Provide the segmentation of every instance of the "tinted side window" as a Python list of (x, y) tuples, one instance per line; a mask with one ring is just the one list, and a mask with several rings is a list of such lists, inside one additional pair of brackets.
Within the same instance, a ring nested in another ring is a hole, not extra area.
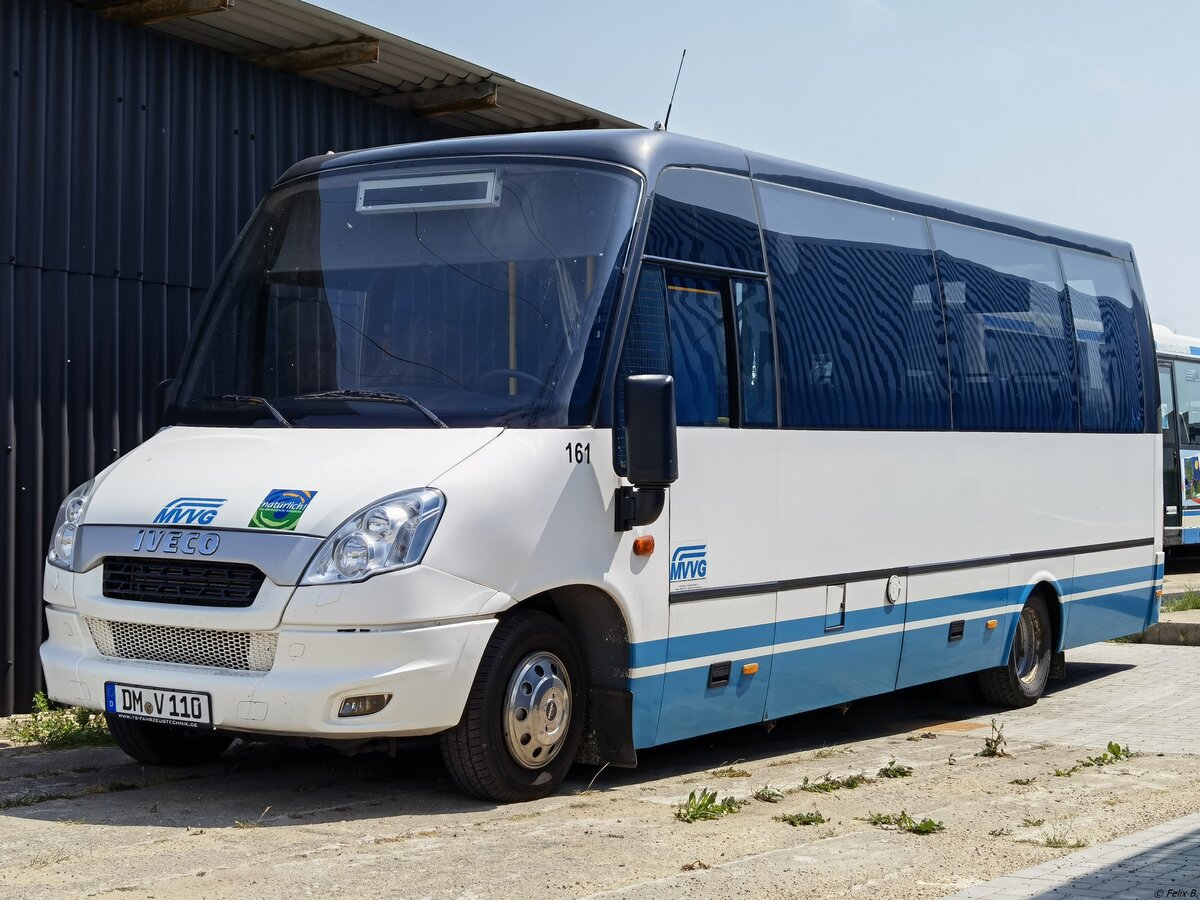
[(1175, 384), (1178, 406), (1179, 440), (1185, 444), (1200, 444), (1200, 365), (1187, 362), (1175, 362)]
[(954, 424), (955, 429), (1017, 431), (1073, 431), (1078, 429), (1075, 396), (1074, 363), (1064, 313), (1063, 293), (1056, 252), (1045, 244), (938, 221), (932, 223), (950, 342)]
[(624, 473), (626, 463), (624, 424), (625, 380), (629, 375), (644, 374), (670, 374), (670, 365), (665, 277), (662, 268), (657, 266), (643, 266), (629, 319), (615, 386), (615, 406), (614, 443), (617, 470)]
[(1091, 431), (1140, 432), (1144, 426), (1139, 347), (1133, 301), (1122, 261), (1063, 249), (1061, 256), (1070, 296), (1074, 324), (1083, 430)]
[(664, 171), (657, 182), (645, 251), (647, 255), (755, 271), (763, 271), (762, 249), (750, 179), (695, 169), (672, 168)]
[(950, 427), (944, 328), (925, 220), (893, 211), (766, 184), (758, 184), (776, 307), (784, 427), (830, 427), (875, 429), (945, 429)]
[(736, 322), (740, 379), (739, 383), (743, 426), (751, 427), (773, 426), (776, 420), (775, 359), (770, 307), (766, 285), (763, 281), (736, 278), (730, 280), (729, 285)]
[(675, 381), (677, 423), (681, 426), (712, 425), (728, 426), (730, 422), (728, 368), (728, 353), (721, 282), (715, 279), (699, 278), (671, 273), (667, 277), (667, 292), (670, 324), (672, 373)]

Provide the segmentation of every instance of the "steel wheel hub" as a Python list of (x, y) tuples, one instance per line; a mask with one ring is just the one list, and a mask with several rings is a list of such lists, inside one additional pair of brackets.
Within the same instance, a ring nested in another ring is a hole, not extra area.
[(1043, 632), (1041, 619), (1032, 607), (1027, 607), (1021, 611), (1014, 647), (1014, 656), (1017, 677), (1026, 684), (1033, 682), (1037, 677), (1040, 663)]
[(528, 656), (518, 664), (508, 687), (503, 719), (506, 742), (513, 758), (526, 769), (541, 769), (558, 755), (569, 729), (571, 713), (571, 691), (569, 677), (561, 660), (551, 652), (539, 651)]

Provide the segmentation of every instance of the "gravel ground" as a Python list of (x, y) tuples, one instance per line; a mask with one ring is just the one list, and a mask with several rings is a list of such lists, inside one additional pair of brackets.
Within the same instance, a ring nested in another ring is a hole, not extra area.
[[(279, 898), (315, 895), (373, 898), (631, 895), (638, 897), (718, 895), (935, 897), (1072, 852), (1068, 845), (1101, 843), (1200, 809), (1200, 756), (1156, 753), (1153, 740), (1134, 744), (1134, 758), (1055, 776), (1103, 748), (1045, 739), (1053, 696), (1036, 709), (1001, 715), (1008, 757), (975, 756), (991, 733), (986, 709), (951, 707), (928, 689), (792, 718), (773, 729), (751, 728), (643, 753), (640, 768), (630, 771), (578, 767), (559, 795), (526, 805), (495, 807), (464, 799), (453, 790), (433, 748), (413, 749), (394, 759), (377, 755), (349, 758), (322, 752), (239, 744), (216, 765), (188, 770), (148, 769), (130, 762), (114, 748), (38, 752), (35, 748), (0, 748), (0, 896), (30, 898), (70, 896)], [(1055, 688), (1056, 696), (1080, 700), (1079, 692), (1114, 690), (1152, 647), (1106, 644), (1105, 657), (1129, 657), (1102, 679), (1094, 669)], [(748, 803), (718, 821), (679, 823), (673, 813), (689, 791), (707, 786)], [(872, 813), (897, 813), (944, 822), (941, 833), (919, 835), (876, 827), (863, 820)], [(856, 773), (875, 779), (852, 790), (818, 793), (801, 790), (804, 783)], [(773, 817), (816, 809), (826, 824), (794, 828)], [(908, 778), (880, 779), (875, 772), (893, 759), (914, 769)], [(785, 793), (778, 804), (751, 800), (752, 792), (769, 784)], [(1196, 669), (1200, 651), (1176, 650), (1177, 658)], [(716, 770), (732, 765), (746, 776), (719, 777)], [(1036, 721), (1038, 741), (1022, 736)]]

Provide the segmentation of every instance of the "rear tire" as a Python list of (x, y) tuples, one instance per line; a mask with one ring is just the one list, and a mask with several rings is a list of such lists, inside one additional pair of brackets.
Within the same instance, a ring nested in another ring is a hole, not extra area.
[(517, 611), (499, 623), (483, 655), (460, 722), (440, 738), (443, 760), (452, 778), (465, 793), (494, 802), (521, 802), (548, 796), (561, 784), (574, 760), (580, 742), (586, 713), (586, 671), (571, 635), (558, 620), (541, 611)]
[(233, 736), (216, 732), (201, 732), (175, 726), (126, 719), (106, 714), (108, 727), (117, 745), (130, 757), (145, 764), (171, 766), (193, 766), (208, 763), (219, 757), (234, 740)]
[(980, 672), (979, 687), (985, 699), (991, 704), (1009, 708), (1027, 707), (1036, 703), (1043, 693), (1050, 675), (1052, 651), (1052, 628), (1046, 601), (1040, 594), (1033, 594), (1021, 611), (1008, 661), (1005, 666)]

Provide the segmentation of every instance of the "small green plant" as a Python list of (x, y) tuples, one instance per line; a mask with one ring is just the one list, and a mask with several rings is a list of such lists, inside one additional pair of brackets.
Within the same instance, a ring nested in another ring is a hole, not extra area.
[(8, 797), (0, 800), (0, 810), (30, 806), (49, 801), (61, 799), (73, 799), (71, 795), (45, 792), (38, 792)]
[(1085, 842), (1077, 839), (1072, 839), (1070, 830), (1063, 827), (1055, 827), (1051, 832), (1043, 837), (1040, 845), (1050, 848), (1058, 848), (1079, 849), (1087, 846)]
[(801, 791), (820, 793), (828, 793), (842, 789), (853, 789), (863, 784), (869, 784), (873, 781), (862, 773), (849, 775), (838, 778), (834, 778), (827, 772), (820, 781), (811, 782), (806, 776), (800, 787)]
[(783, 814), (773, 817), (775, 821), (787, 824), (794, 827), (824, 824), (827, 820), (820, 812), (814, 809), (813, 811), (806, 813), (799, 813)]
[(891, 759), (887, 765), (879, 769), (877, 775), (883, 778), (900, 778), (912, 776), (913, 768), (909, 766), (898, 764), (895, 759)]
[(752, 795), (753, 799), (763, 802), (776, 803), (784, 799), (784, 792), (767, 784), (757, 790)]
[(1033, 784), (1035, 780), (1034, 776), (1027, 778), (1017, 778), (1010, 781), (1010, 784), (1021, 786), (1027, 786)]
[(1066, 769), (1055, 769), (1054, 774), (1057, 777), (1071, 777), (1075, 772), (1079, 770), (1080, 766), (1076, 765)]
[(12, 720), (4, 731), (4, 736), (15, 743), (26, 744), (39, 744), (48, 749), (88, 745), (106, 745), (112, 743), (103, 715), (94, 711), (77, 707), (62, 707), (52, 703), (44, 693), (40, 692), (34, 695), (34, 711), (27, 717), (19, 717)]
[(1082, 767), (1100, 767), (1127, 760), (1136, 755), (1128, 746), (1123, 747), (1115, 741), (1110, 741), (1105, 750), (1100, 755), (1079, 760), (1077, 768)]
[(996, 719), (991, 719), (991, 732), (989, 736), (984, 738), (984, 747), (974, 755), (979, 757), (996, 758), (1010, 756), (1004, 749), (1007, 742), (1003, 735), (1004, 724), (998, 725)]
[(995, 837), (1001, 837), (1008, 836), (1012, 834), (1011, 828), (1005, 827), (1000, 828), (989, 831), (989, 835)]
[(711, 777), (718, 778), (743, 778), (750, 777), (751, 773), (747, 770), (736, 768), (733, 766), (730, 766), (713, 770), (709, 773)]
[(909, 816), (903, 809), (898, 815), (875, 813), (870, 813), (866, 820), (869, 824), (885, 828), (893, 828), (897, 830), (922, 835), (934, 833), (944, 830), (944, 823), (925, 818), (918, 821)]
[(241, 819), (235, 820), (235, 827), (243, 829), (251, 829), (260, 827), (264, 818), (272, 806), (266, 806), (256, 820), (243, 820)]
[(702, 788), (698, 794), (694, 789), (685, 802), (678, 807), (675, 813), (675, 818), (680, 821), (691, 823), (704, 820), (713, 820), (738, 811), (741, 804), (732, 797), (726, 797), (719, 800), (715, 791), (710, 791), (706, 788)]
[(1161, 612), (1168, 613), (1189, 610), (1193, 610), (1200, 609), (1200, 592), (1194, 591), (1188, 591), (1180, 597), (1168, 600), (1164, 600), (1161, 605)]
[(1025, 817), (1022, 822), (1022, 827), (1039, 827), (1044, 824), (1045, 820), (1041, 818), (1036, 819)]
[(912, 741), (931, 740), (937, 738), (937, 734), (933, 732), (921, 732), (919, 733), (914, 733), (907, 736), (906, 741)]

